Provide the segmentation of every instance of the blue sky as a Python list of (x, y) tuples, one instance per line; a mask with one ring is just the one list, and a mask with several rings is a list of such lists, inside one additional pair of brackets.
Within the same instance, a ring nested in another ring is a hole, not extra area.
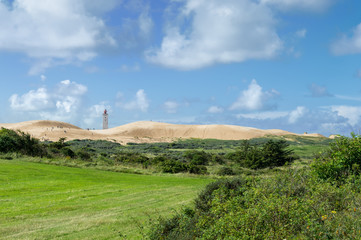
[(0, 122), (6, 123), (40, 119), (58, 120), (68, 122), (84, 128), (101, 128), (101, 114), (105, 108), (109, 110), (109, 126), (113, 127), (135, 121), (146, 120), (185, 124), (229, 124), (267, 129), (276, 128), (299, 133), (314, 132), (325, 134), (348, 134), (352, 131), (360, 134), (361, 112), (361, 1), (355, 0), (152, 0), (56, 0), (0, 0), (0, 74), (1, 78), (0, 99)]

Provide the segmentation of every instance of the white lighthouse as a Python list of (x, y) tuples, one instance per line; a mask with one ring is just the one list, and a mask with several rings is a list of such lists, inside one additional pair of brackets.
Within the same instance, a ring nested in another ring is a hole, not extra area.
[(108, 129), (108, 114), (106, 109), (105, 108), (103, 115), (103, 129)]

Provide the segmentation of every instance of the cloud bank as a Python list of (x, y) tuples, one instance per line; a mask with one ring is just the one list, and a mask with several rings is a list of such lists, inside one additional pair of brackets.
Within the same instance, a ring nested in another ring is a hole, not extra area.
[(223, 63), (242, 62), (251, 59), (269, 59), (274, 57), (282, 47), (282, 42), (276, 32), (275, 26), (276, 22), (272, 13), (267, 7), (250, 0), (186, 0), (181, 2), (182, 6), (176, 9), (176, 16), (168, 20), (164, 36), (160, 47), (148, 50), (146, 53), (146, 58), (149, 62), (161, 65), (167, 67), (182, 70), (191, 70), (208, 66), (218, 63)]
[(13, 94), (9, 99), (11, 109), (17, 112), (38, 115), (43, 119), (48, 119), (64, 121), (74, 120), (74, 117), (77, 116), (83, 101), (84, 96), (87, 91), (87, 87), (81, 84), (69, 80), (65, 80), (60, 82), (54, 90), (49, 90), (45, 87), (38, 88), (37, 90), (31, 90), (23, 95)]
[(93, 59), (97, 54), (97, 49), (106, 46), (115, 46), (116, 42), (112, 36), (108, 33), (107, 28), (103, 20), (92, 13), (104, 11), (108, 10), (116, 5), (115, 0), (106, 5), (99, 1), (90, 1), (82, 0), (78, 1), (64, 0), (44, 0), (40, 2), (35, 0), (15, 0), (10, 7), (6, 6), (4, 2), (0, 1), (0, 51), (4, 51), (24, 53), (31, 58), (37, 59), (38, 63), (33, 66), (29, 72), (31, 74), (37, 74), (46, 68), (56, 64), (78, 61), (87, 61)]

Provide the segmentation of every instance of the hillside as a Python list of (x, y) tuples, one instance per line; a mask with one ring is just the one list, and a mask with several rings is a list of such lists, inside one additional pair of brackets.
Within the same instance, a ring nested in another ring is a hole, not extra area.
[(105, 130), (90, 130), (82, 129), (76, 126), (67, 123), (56, 121), (41, 120), (37, 121), (30, 121), (17, 123), (5, 124), (0, 123), (0, 127), (12, 129), (17, 129), (26, 132), (39, 139), (44, 140), (56, 141), (60, 138), (64, 137), (68, 140), (79, 139), (89, 139), (96, 140), (98, 139), (114, 141), (124, 144), (130, 142), (167, 142), (179, 139), (195, 138), (206, 139), (235, 140), (243, 140), (261, 137), (269, 135), (277, 136), (288, 135), (310, 136), (317, 137), (325, 137), (319, 134), (299, 134), (277, 129), (263, 130), (254, 128), (229, 125), (180, 125), (147, 121), (136, 122)]

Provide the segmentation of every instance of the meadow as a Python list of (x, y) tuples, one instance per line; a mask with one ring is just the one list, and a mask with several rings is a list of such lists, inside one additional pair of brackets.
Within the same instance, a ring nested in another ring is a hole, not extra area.
[(161, 215), (166, 216), (186, 205), (190, 205), (197, 194), (211, 179), (196, 177), (174, 176), (157, 176), (121, 173), (91, 169), (74, 168), (30, 162), (28, 157), (10, 160), (0, 160), (0, 239), (139, 239), (146, 232), (149, 219)]
[(126, 145), (100, 140), (81, 140), (49, 142), (44, 143), (24, 133), (1, 129), (0, 137), (0, 239), (211, 239), (282, 239), (290, 237), (294, 239), (354, 239), (361, 234), (361, 201), (361, 138), (353, 134), (351, 139), (342, 137), (335, 140), (324, 138), (289, 136), (260, 138), (247, 141), (235, 141), (208, 139), (189, 139), (166, 143), (130, 143)]

